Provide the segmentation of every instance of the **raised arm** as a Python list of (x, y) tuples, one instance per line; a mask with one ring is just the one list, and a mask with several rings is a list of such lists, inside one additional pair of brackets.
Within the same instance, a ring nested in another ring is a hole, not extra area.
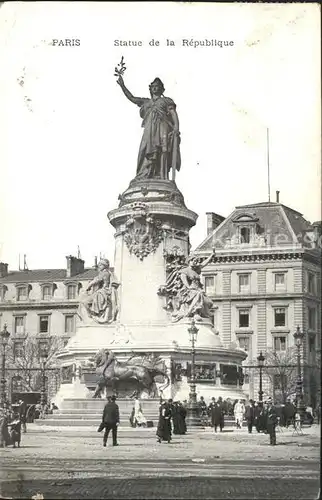
[(130, 101), (139, 106), (142, 106), (144, 101), (144, 99), (142, 98), (136, 97), (132, 95), (125, 85), (124, 81), (122, 77), (123, 76), (119, 76), (117, 80), (117, 82), (120, 86), (124, 94)]
[(211, 260), (215, 254), (215, 248), (213, 248), (213, 250), (210, 256), (201, 263), (200, 267), (202, 268), (206, 266)]

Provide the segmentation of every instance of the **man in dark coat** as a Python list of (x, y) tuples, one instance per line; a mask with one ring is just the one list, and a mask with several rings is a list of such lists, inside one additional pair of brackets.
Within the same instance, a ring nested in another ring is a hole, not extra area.
[(255, 410), (253, 402), (253, 400), (250, 400), (248, 405), (246, 406), (245, 411), (245, 418), (247, 422), (248, 432), (248, 433), (252, 433), (252, 428), (254, 424), (255, 416)]
[(117, 439), (117, 428), (119, 424), (119, 408), (115, 401), (116, 401), (116, 396), (108, 396), (108, 401), (105, 406), (103, 411), (102, 422), (102, 426), (105, 430), (103, 438), (103, 446), (106, 447), (109, 433), (112, 429), (112, 436), (113, 446), (118, 446)]
[(268, 435), (269, 433), (270, 439), (270, 445), (276, 445), (276, 429), (277, 421), (278, 421), (276, 409), (273, 405), (271, 400), (270, 399), (267, 403), (266, 417), (267, 421), (266, 419), (267, 424), (266, 425)]
[(185, 434), (187, 430), (185, 421), (186, 413), (186, 409), (185, 409), (180, 401), (176, 402), (175, 401), (172, 407), (172, 408), (173, 434), (183, 435)]
[(217, 427), (219, 426), (220, 427), (220, 431), (222, 431), (223, 425), (223, 409), (220, 403), (215, 401), (215, 398), (212, 398), (212, 401), (209, 406), (210, 411), (211, 423), (212, 427), (214, 427), (214, 431), (217, 432)]

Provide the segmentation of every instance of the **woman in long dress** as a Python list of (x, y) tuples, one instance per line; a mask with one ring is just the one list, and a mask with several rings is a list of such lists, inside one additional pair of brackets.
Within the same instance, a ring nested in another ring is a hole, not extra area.
[(158, 438), (157, 440), (160, 444), (162, 440), (163, 441), (170, 443), (171, 439), (171, 410), (170, 405), (166, 402), (165, 402), (160, 405), (159, 416), (159, 418), (157, 430), (157, 436)]
[(142, 407), (138, 397), (137, 395), (135, 399), (134, 410), (134, 426), (138, 426), (140, 427), (146, 425), (147, 422), (145, 417), (143, 413)]

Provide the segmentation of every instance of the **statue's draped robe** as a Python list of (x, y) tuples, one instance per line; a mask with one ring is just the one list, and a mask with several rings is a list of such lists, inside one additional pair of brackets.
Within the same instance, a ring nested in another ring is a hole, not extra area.
[[(173, 129), (173, 124), (170, 110), (176, 108), (174, 101), (170, 98), (162, 96), (155, 99), (142, 98), (140, 104), (140, 115), (143, 119), (142, 124), (144, 130), (139, 150), (137, 168), (137, 178), (149, 178), (162, 177), (160, 159), (161, 153), (166, 154), (166, 164), (167, 172), (169, 172), (172, 166), (174, 142), (173, 135), (170, 135)], [(176, 169), (180, 170), (181, 162), (179, 144), (179, 138), (177, 138), (176, 145), (177, 150), (176, 159)]]
[(117, 288), (119, 284), (114, 275), (110, 271), (106, 270), (99, 274), (100, 280), (97, 287), (94, 291), (91, 297), (91, 301), (89, 308), (90, 315), (99, 323), (107, 323), (114, 320), (118, 311), (118, 301)]
[[(204, 293), (199, 274), (189, 267), (186, 267), (181, 270), (180, 275), (183, 285), (183, 286), (179, 294), (181, 305), (181, 309), (173, 315), (176, 320), (180, 319), (184, 316), (193, 316), (194, 314), (198, 314), (202, 317), (206, 318), (210, 317), (213, 304), (212, 300)], [(182, 305), (184, 308), (182, 311)]]

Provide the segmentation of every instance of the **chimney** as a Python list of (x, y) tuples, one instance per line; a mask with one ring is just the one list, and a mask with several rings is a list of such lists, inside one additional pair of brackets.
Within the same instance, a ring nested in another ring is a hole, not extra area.
[(207, 236), (213, 232), (225, 219), (224, 217), (212, 212), (208, 212), (206, 213), (207, 219)]
[(4, 277), (8, 275), (8, 265), (9, 264), (5, 263), (0, 262), (0, 278)]
[(278, 190), (276, 190), (276, 203), (277, 203), (281, 202), (279, 200), (280, 191)]
[(94, 261), (94, 268), (97, 269), (98, 267), (98, 261), (97, 256), (95, 256)]
[(81, 273), (84, 272), (84, 260), (81, 259), (70, 255), (66, 256), (67, 264), (67, 277), (69, 278)]

